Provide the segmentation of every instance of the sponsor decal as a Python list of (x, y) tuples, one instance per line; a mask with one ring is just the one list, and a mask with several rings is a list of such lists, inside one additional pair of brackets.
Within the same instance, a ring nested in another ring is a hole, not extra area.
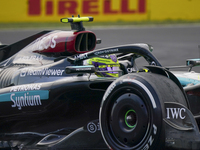
[(13, 108), (17, 107), (19, 111), (20, 110), (24, 107), (29, 107), (38, 106), (42, 105), (42, 100), (47, 100), (49, 97), (49, 91), (45, 90), (39, 90), (37, 91), (28, 91), (11, 93), (1, 94), (0, 97), (0, 102), (10, 102), (10, 101), (12, 102), (11, 107)]
[(36, 69), (24, 68), (26, 69), (22, 69), (20, 73), (20, 77), (31, 76), (43, 75), (50, 76), (62, 76), (64, 71), (66, 70), (58, 69), (50, 69), (48, 68)]
[(77, 59), (81, 60), (84, 59), (88, 58), (88, 57), (87, 53), (83, 54), (80, 54), (75, 56), (74, 58)]
[(35, 55), (31, 56), (24, 56), (19, 58), (19, 60), (26, 61), (31, 61), (29, 60), (33, 61), (31, 60), (35, 61), (33, 60), (38, 61), (39, 61), (43, 60), (43, 56), (42, 55), (36, 56), (38, 55)]
[(14, 92), (25, 91), (40, 90), (42, 84), (27, 84), (29, 85), (25, 85), (13, 86), (10, 90), (10, 92)]
[(120, 51), (116, 48), (117, 49), (112, 49), (100, 51), (95, 52), (95, 53), (93, 54), (98, 55), (108, 54)]
[(164, 103), (165, 107), (165, 115), (163, 119), (165, 122), (165, 123), (174, 128), (180, 130), (185, 131), (194, 130), (194, 126), (196, 126), (195, 122), (195, 118), (193, 116), (192, 112), (186, 107), (180, 103), (174, 102), (166, 102)]
[(40, 95), (29, 95), (29, 93), (26, 93), (22, 96), (16, 96), (14, 92), (13, 94), (11, 94), (10, 98), (13, 103), (12, 107), (18, 107), (19, 110), (21, 110), (21, 107), (32, 106), (42, 105), (40, 97)]
[(116, 55), (110, 55), (110, 57), (112, 60), (112, 61), (116, 63), (117, 62), (117, 58)]
[(103, 58), (107, 58), (107, 59), (111, 57), (108, 55), (103, 55), (99, 57)]
[(169, 103), (165, 103), (165, 115), (166, 113), (165, 118), (168, 120), (170, 120), (174, 122), (175, 120), (175, 122), (179, 120), (183, 120), (187, 118), (187, 109), (182, 105), (178, 103), (173, 103), (167, 102)]
[(186, 115), (185, 117), (186, 109), (184, 108), (166, 108), (167, 113), (167, 117), (165, 118), (170, 119), (181, 119), (181, 120), (185, 119)]
[(87, 130), (91, 133), (95, 133), (96, 131), (100, 131), (100, 127), (99, 122), (96, 124), (93, 122), (91, 122), (87, 124)]
[(55, 39), (59, 36), (55, 35), (53, 36), (51, 35), (48, 36), (40, 38), (38, 38), (34, 44), (32, 46), (32, 50), (42, 50), (50, 48), (55, 48), (56, 46), (56, 40)]

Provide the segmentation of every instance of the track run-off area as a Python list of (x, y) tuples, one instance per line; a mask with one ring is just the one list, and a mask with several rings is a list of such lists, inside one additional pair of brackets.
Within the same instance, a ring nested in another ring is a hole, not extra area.
[[(86, 30), (92, 31), (96, 34), (97, 38), (101, 38), (102, 42), (96, 46), (96, 49), (121, 45), (139, 43), (146, 43), (152, 45), (154, 48), (153, 53), (157, 58), (163, 66), (170, 66), (185, 65), (187, 59), (196, 58), (200, 58), (200, 48), (197, 46), (200, 45), (200, 24), (187, 24), (179, 25), (159, 25), (143, 26), (119, 26), (97, 27), (86, 27)], [(11, 44), (32, 35), (44, 30), (48, 30), (50, 29), (12, 29), (10, 30), (0, 30), (0, 42), (4, 44)], [(71, 30), (67, 27), (68, 28), (60, 28), (60, 30)], [(53, 27), (49, 30), (54, 30)], [(195, 71), (200, 70), (196, 68)], [(56, 30), (59, 30), (57, 27)]]

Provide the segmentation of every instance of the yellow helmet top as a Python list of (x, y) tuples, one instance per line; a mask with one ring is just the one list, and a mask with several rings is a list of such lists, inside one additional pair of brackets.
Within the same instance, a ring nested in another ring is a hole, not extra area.
[(90, 65), (94, 65), (97, 69), (98, 71), (94, 73), (99, 77), (119, 77), (119, 71), (118, 73), (120, 65), (117, 58), (115, 54), (110, 54), (112, 55), (107, 55), (99, 57), (96, 57), (86, 60), (86, 64)]

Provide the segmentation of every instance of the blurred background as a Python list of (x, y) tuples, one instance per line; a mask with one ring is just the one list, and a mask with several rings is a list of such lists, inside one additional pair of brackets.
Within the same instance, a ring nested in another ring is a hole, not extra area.
[(97, 37), (102, 39), (102, 44), (97, 45), (96, 49), (100, 48), (119, 45), (135, 43), (146, 43), (151, 44), (154, 48), (153, 53), (160, 61), (163, 66), (178, 65), (185, 65), (186, 59), (193, 58), (200, 58), (200, 50), (197, 45), (200, 45), (200, 0), (8, 0), (0, 0), (0, 40), (2, 43), (9, 44), (25, 38), (42, 30), (56, 29), (69, 30), (71, 25), (60, 23), (60, 18), (75, 16), (79, 15), (82, 16), (94, 16), (94, 23), (84, 23), (85, 28), (93, 31), (96, 33)]
[(116, 22), (125, 21), (129, 22), (138, 21), (195, 21), (200, 20), (200, 10), (199, 8), (200, 4), (200, 0), (136, 0), (11, 0), (7, 1), (5, 0), (1, 0), (0, 11), (0, 23), (13, 22), (57, 22), (60, 18), (74, 15), (75, 17), (79, 14), (82, 16), (92, 16), (95, 18), (95, 22)]

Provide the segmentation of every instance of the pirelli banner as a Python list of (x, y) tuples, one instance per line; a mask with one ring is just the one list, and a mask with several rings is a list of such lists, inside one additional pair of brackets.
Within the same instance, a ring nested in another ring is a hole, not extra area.
[(63, 17), (69, 17), (73, 15), (76, 16), (80, 13), (80, 16), (92, 16), (95, 18), (95, 22), (118, 21), (152, 21), (175, 20), (189, 20), (191, 21), (200, 20), (200, 0), (1, 0), (0, 5), (0, 22), (55, 22), (59, 21)]

